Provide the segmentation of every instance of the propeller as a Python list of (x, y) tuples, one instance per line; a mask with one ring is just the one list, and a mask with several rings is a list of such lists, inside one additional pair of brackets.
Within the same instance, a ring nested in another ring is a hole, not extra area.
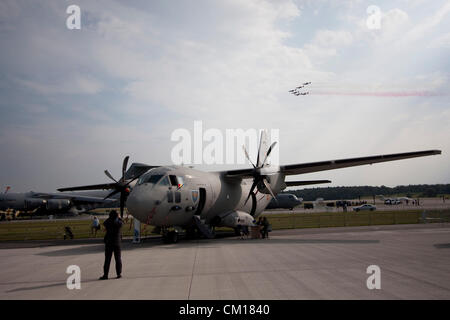
[[(113, 190), (103, 199), (105, 200), (109, 198), (118, 193), (120, 193), (120, 214), (123, 218), (123, 213), (126, 201), (128, 196), (131, 191), (130, 186), (132, 182), (139, 178), (150, 169), (155, 168), (160, 166), (151, 166), (143, 164), (137, 163), (133, 163), (127, 171), (129, 156), (126, 156), (123, 161), (122, 166), (122, 177), (118, 180), (115, 179), (108, 170), (103, 171), (107, 177), (113, 181), (113, 183), (107, 183), (92, 185), (72, 187), (60, 188), (57, 190), (61, 192), (70, 191), (102, 190)], [(128, 179), (127, 181), (126, 174), (128, 171)]]
[(130, 192), (130, 184), (134, 181), (140, 177), (140, 175), (134, 178), (129, 181), (126, 181), (125, 176), (127, 169), (128, 161), (130, 156), (126, 156), (123, 161), (122, 168), (122, 176), (118, 181), (110, 174), (108, 170), (105, 170), (104, 172), (106, 176), (115, 182), (112, 189), (115, 189), (111, 193), (107, 195), (104, 199), (105, 200), (109, 198), (118, 193), (120, 193), (120, 199), (119, 197), (120, 207), (120, 215), (122, 219), (126, 200)]
[(259, 184), (263, 188), (265, 187), (276, 201), (276, 197), (271, 187), (268, 179), (268, 175), (263, 173), (262, 170), (266, 165), (267, 160), (270, 154), (274, 148), (277, 142), (273, 142), (264, 155), (264, 159), (261, 163), (260, 160), (262, 158), (261, 151), (262, 143), (266, 140), (262, 138), (266, 131), (262, 131), (261, 134), (260, 142), (258, 150), (257, 161), (256, 165), (252, 162), (247, 151), (243, 145), (243, 147), (246, 157), (253, 167), (253, 171), (252, 176), (253, 174), (254, 179), (247, 198), (244, 204), (245, 205), (254, 192), (254, 189), (258, 187)]

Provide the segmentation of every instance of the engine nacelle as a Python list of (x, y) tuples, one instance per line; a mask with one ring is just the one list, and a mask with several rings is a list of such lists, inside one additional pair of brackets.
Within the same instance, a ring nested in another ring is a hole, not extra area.
[[(277, 173), (273, 174), (271, 174), (266, 176), (266, 178), (272, 189), (276, 194), (285, 188), (284, 175)], [(266, 188), (265, 184), (261, 181), (262, 182), (258, 183), (257, 188), (260, 193), (269, 194), (270, 194), (270, 191)]]
[(237, 210), (238, 211), (233, 211), (224, 217), (222, 219), (220, 224), (223, 226), (228, 227), (235, 228), (239, 226), (254, 226), (255, 224), (253, 223), (254, 219), (251, 215), (245, 212)]
[(69, 209), (71, 206), (71, 201), (67, 199), (51, 199), (47, 200), (47, 207), (46, 205), (47, 210), (58, 210)]
[(25, 206), (26, 210), (33, 210), (38, 208), (45, 207), (47, 203), (47, 200), (45, 199), (33, 198), (26, 198), (25, 201)]

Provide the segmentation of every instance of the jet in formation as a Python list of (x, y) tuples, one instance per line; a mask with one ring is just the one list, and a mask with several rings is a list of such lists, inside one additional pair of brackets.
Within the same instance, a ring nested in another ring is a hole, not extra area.
[(299, 86), (294, 89), (289, 90), (288, 92), (297, 96), (303, 95), (307, 95), (310, 93), (308, 92), (300, 92), (299, 90), (312, 83), (310, 82), (307, 82), (303, 83), (303, 84)]
[(440, 150), (432, 150), (380, 155), (364, 157), (276, 166), (269, 164), (268, 159), (277, 142), (268, 145), (267, 132), (262, 130), (256, 162), (252, 162), (247, 152), (245, 154), (252, 168), (211, 172), (200, 171), (189, 167), (173, 165), (163, 166), (156, 166), (139, 163), (133, 163), (127, 171), (129, 156), (125, 157), (122, 166), (122, 177), (117, 181), (106, 171), (106, 175), (114, 182), (110, 183), (57, 189), (61, 191), (74, 191), (104, 189), (112, 191), (108, 196), (119, 195), (121, 216), (126, 206), (128, 213), (141, 222), (155, 227), (154, 232), (160, 232), (166, 242), (177, 242), (179, 231), (185, 231), (188, 236), (200, 233), (209, 238), (214, 238), (214, 227), (228, 227), (237, 229), (241, 226), (252, 226), (256, 218), (262, 213), (273, 198), (288, 186), (311, 184), (311, 181), (284, 181), (287, 176), (296, 175), (411, 158), (442, 154)]

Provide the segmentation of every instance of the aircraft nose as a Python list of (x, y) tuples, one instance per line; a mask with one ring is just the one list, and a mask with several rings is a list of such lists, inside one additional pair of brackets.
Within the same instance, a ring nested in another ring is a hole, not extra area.
[(148, 186), (136, 186), (131, 192), (127, 200), (126, 206), (131, 215), (132, 215), (142, 222), (145, 220), (145, 214), (151, 209), (154, 204), (154, 200), (151, 195), (151, 193)]

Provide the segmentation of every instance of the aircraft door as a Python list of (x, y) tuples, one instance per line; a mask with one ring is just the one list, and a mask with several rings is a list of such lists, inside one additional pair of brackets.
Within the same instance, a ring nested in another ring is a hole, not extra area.
[(206, 199), (206, 189), (204, 188), (199, 188), (199, 200), (195, 214), (196, 215), (200, 216), (202, 212), (205, 205)]

